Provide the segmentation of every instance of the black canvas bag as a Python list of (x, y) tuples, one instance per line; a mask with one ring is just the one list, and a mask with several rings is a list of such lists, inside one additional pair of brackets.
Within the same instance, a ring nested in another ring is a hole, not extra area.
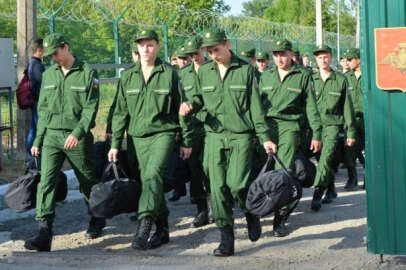
[(295, 158), (295, 173), (297, 178), (305, 189), (313, 186), (315, 180), (316, 172), (316, 166), (307, 158), (302, 154), (298, 153)]
[[(281, 209), (282, 207), (290, 205), (288, 215), (296, 207), (302, 195), (302, 186), (295, 176), (290, 171), (289, 172), (276, 155), (272, 154), (269, 155), (266, 163), (258, 176), (249, 188), (246, 201), (246, 208), (253, 215), (262, 217), (268, 215), (277, 210)], [(270, 171), (266, 171), (272, 160), (272, 158), (281, 165), (282, 169)]]
[[(16, 212), (23, 212), (36, 207), (36, 201), (37, 187), (40, 180), (40, 175), (39, 160), (35, 157), (30, 163), (26, 172), (26, 174), (18, 178), (13, 182), (10, 185), (6, 191), (4, 198), (6, 205)], [(65, 200), (67, 195), (68, 190), (67, 179), (66, 175), (60, 171), (57, 175), (58, 179), (58, 183), (55, 197), (57, 202)]]
[(138, 208), (138, 203), (141, 193), (141, 187), (138, 181), (128, 178), (125, 172), (113, 162), (110, 162), (106, 167), (104, 171), (100, 182), (92, 187), (89, 200), (89, 210), (93, 216), (103, 218), (110, 218), (123, 213), (130, 213), (136, 211)]

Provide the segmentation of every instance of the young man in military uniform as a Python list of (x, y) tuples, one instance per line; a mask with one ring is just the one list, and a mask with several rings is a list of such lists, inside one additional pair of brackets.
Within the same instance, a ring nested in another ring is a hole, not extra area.
[[(207, 198), (209, 189), (209, 183), (202, 166), (204, 139), (205, 135), (204, 126), (204, 120), (206, 116), (205, 112), (201, 111), (192, 117), (193, 124), (192, 145), (193, 152), (187, 162), (191, 172), (190, 189), (191, 197), (195, 200), (197, 207), (197, 214), (192, 223), (192, 227), (200, 227), (209, 223), (209, 215)], [(192, 100), (193, 98), (191, 89), (197, 84), (198, 77), (197, 74), (199, 69), (206, 61), (204, 54), (205, 49), (201, 48), (202, 40), (200, 37), (196, 36), (186, 40), (184, 46), (185, 50), (184, 52), (189, 55), (192, 61), (189, 65), (185, 66), (179, 73), (183, 88), (184, 94), (186, 100)]]
[[(50, 251), (53, 233), (52, 226), (55, 213), (55, 198), (58, 181), (57, 174), (60, 170), (66, 157), (72, 166), (80, 184), (80, 190), (88, 201), (91, 188), (96, 182), (92, 160), (93, 137), (90, 130), (95, 124), (95, 117), (98, 109), (99, 99), (99, 86), (96, 72), (88, 65), (72, 55), (70, 50), (70, 46), (66, 38), (60, 34), (51, 34), (44, 39), (44, 57), (51, 56), (55, 64), (48, 68), (43, 74), (42, 84), (38, 106), (39, 119), (37, 129), (37, 134), (31, 151), (33, 156), (37, 157), (41, 154), (41, 179), (38, 185), (36, 205), (36, 218), (39, 223), (39, 233), (25, 242), (25, 247), (31, 250)], [(95, 238), (100, 236), (105, 225), (105, 219), (92, 217), (86, 234), (87, 238)]]
[(331, 69), (332, 52), (331, 48), (325, 45), (320, 45), (313, 52), (319, 69), (312, 74), (316, 96), (317, 105), (321, 117), (322, 129), (322, 138), (323, 144), (319, 160), (314, 184), (315, 188), (311, 205), (312, 211), (319, 211), (321, 207), (321, 199), (327, 186), (328, 190), (324, 203), (330, 203), (336, 196), (334, 181), (334, 171), (333, 167), (335, 150), (337, 147), (340, 131), (346, 126), (346, 143), (350, 148), (355, 142), (355, 130), (353, 108), (350, 94), (347, 89), (348, 85), (347, 81), (344, 75)]
[[(357, 188), (358, 184), (358, 180), (356, 168), (356, 159), (358, 158), (363, 166), (365, 166), (363, 152), (365, 145), (364, 116), (363, 118), (363, 106), (361, 82), (361, 67), (360, 52), (358, 48), (353, 48), (346, 51), (346, 55), (351, 71), (347, 72), (346, 75), (349, 85), (349, 90), (353, 103), (355, 117), (356, 137), (357, 140), (354, 146), (345, 148), (345, 161), (347, 168), (349, 178), (344, 188), (347, 190), (353, 190)], [(365, 180), (364, 182), (364, 188), (365, 186)]]
[(177, 66), (181, 69), (188, 65), (191, 61), (190, 56), (186, 53), (185, 52), (185, 48), (186, 47), (182, 46), (178, 48), (176, 52), (177, 58)]
[(257, 51), (255, 55), (256, 61), (256, 65), (259, 72), (262, 73), (267, 69), (269, 68), (268, 66), (270, 62), (270, 57), (268, 52), (262, 51)]
[[(292, 59), (292, 45), (290, 41), (283, 39), (277, 41), (273, 47), (273, 56), (275, 67), (262, 73), (259, 86), (262, 102), (265, 109), (267, 121), (271, 129), (271, 139), (278, 145), (278, 156), (287, 168), (293, 169), (294, 165), (294, 159), (300, 143), (301, 131), (301, 120), (305, 117), (307, 118), (312, 132), (312, 138), (309, 149), (315, 153), (321, 150), (321, 122), (319, 113), (317, 109), (313, 84), (310, 72), (294, 63)], [(282, 212), (290, 212), (288, 207), (281, 212), (275, 211), (274, 228), (274, 235), (279, 237), (286, 236), (288, 233), (285, 223), (287, 215)], [(275, 167), (279, 169), (278, 163)]]
[[(141, 196), (139, 201), (138, 216), (140, 223), (132, 245), (133, 249), (142, 249), (155, 248), (169, 241), (168, 217), (169, 213), (165, 201), (163, 187), (163, 178), (174, 143), (175, 133), (179, 130), (178, 115), (180, 100), (180, 94), (178, 88), (179, 81), (177, 73), (171, 66), (165, 63), (157, 57), (160, 46), (157, 33), (151, 30), (143, 30), (138, 33), (136, 40), (140, 57), (140, 61), (136, 63), (134, 67), (127, 70), (123, 73), (118, 84), (118, 97), (113, 116), (112, 127), (113, 134), (111, 150), (108, 155), (109, 161), (116, 161), (125, 131), (128, 125), (128, 139), (133, 140), (141, 174), (142, 190)], [(155, 233), (150, 237), (151, 228), (153, 224), (157, 225)]]
[(193, 94), (193, 100), (182, 104), (180, 110), (180, 115), (185, 116), (191, 113), (195, 113), (203, 109), (208, 113), (204, 121), (206, 134), (204, 150), (204, 164), (210, 180), (210, 185), (215, 221), (221, 232), (221, 243), (214, 251), (214, 256), (230, 256), (234, 254), (233, 209), (233, 203), (234, 199), (245, 213), (248, 226), (248, 234), (251, 241), (257, 241), (261, 234), (261, 226), (258, 218), (248, 213), (245, 208), (245, 202), (249, 183), (248, 182), (252, 166), (253, 148), (252, 141), (255, 135), (259, 138), (266, 152), (276, 151), (276, 145), (270, 141), (269, 132), (263, 112), (253, 67), (235, 55), (230, 49), (230, 44), (223, 30), (215, 29), (204, 34), (202, 47), (206, 47), (212, 61), (200, 66), (198, 73), (198, 82), (190, 90)]
[(256, 67), (256, 57), (255, 59), (256, 49), (254, 48), (248, 48), (244, 50), (243, 50), (240, 52), (240, 56), (254, 67)]

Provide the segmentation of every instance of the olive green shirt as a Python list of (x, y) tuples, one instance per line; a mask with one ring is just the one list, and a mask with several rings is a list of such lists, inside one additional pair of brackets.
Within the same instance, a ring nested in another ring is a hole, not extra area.
[(322, 126), (341, 125), (345, 124), (346, 128), (347, 138), (355, 138), (356, 135), (354, 113), (351, 97), (348, 88), (348, 83), (344, 75), (341, 73), (332, 70), (329, 76), (324, 82), (322, 79), (319, 72), (313, 72), (312, 76), (313, 78), (315, 90), (317, 104), (321, 119)]
[(193, 97), (193, 110), (197, 112), (203, 109), (208, 113), (205, 119), (205, 129), (206, 133), (256, 134), (262, 142), (269, 141), (270, 139), (269, 129), (265, 119), (265, 115), (261, 103), (256, 80), (254, 68), (245, 61), (239, 58), (231, 52), (232, 56), (229, 66), (223, 80), (220, 77), (218, 66), (214, 61), (206, 63), (199, 68), (197, 84), (189, 89), (185, 89), (185, 92), (192, 91), (185, 95)]
[[(194, 91), (188, 91), (191, 89), (197, 84), (198, 80), (198, 75), (196, 71), (193, 63), (191, 63), (186, 66), (183, 69), (179, 70), (179, 74), (185, 99), (185, 101), (189, 101), (191, 102), (193, 101), (193, 97), (192, 92)], [(201, 110), (193, 116), (192, 117), (192, 123), (195, 129), (197, 129), (197, 134), (202, 133), (198, 131), (202, 131), (204, 124), (206, 113), (204, 110)]]
[(71, 130), (73, 135), (80, 140), (85, 135), (95, 126), (95, 119), (99, 103), (99, 83), (96, 72), (87, 64), (76, 58), (69, 72), (68, 72), (65, 77), (59, 65), (55, 64), (48, 68), (43, 74), (42, 84), (38, 104), (38, 121), (36, 138), (33, 145), (37, 147), (41, 147), (43, 142), (44, 136), (47, 129)]
[(178, 114), (181, 98), (179, 91), (179, 79), (176, 71), (170, 65), (163, 62), (159, 59), (156, 59), (154, 68), (147, 82), (145, 82), (139, 61), (131, 68), (123, 72), (118, 84), (117, 100), (112, 121), (112, 130), (113, 134), (112, 143), (112, 148), (120, 149), (122, 141), (124, 136), (124, 132), (128, 125), (128, 135), (136, 137), (146, 137), (157, 133), (175, 131), (179, 130)]
[(306, 69), (295, 65), (293, 65), (288, 73), (281, 82), (277, 66), (263, 72), (260, 79), (259, 88), (263, 105), (265, 109), (267, 117), (272, 118), (289, 121), (299, 121), (302, 117), (306, 116), (313, 133), (313, 140), (321, 140), (321, 119), (317, 108), (313, 83), (310, 72)]
[(362, 93), (361, 82), (362, 74), (357, 80), (357, 78), (354, 71), (350, 71), (346, 73), (346, 76), (349, 84), (349, 88), (348, 88), (352, 98), (355, 116), (357, 118), (363, 117), (363, 106)]

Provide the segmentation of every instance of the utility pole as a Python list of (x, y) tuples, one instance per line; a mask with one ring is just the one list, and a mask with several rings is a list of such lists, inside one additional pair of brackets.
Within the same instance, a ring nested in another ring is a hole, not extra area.
[(316, 0), (316, 44), (317, 46), (322, 45), (323, 41), (322, 32), (322, 0)]
[[(20, 80), (27, 65), (29, 60), (30, 54), (29, 50), (33, 41), (36, 39), (36, 27), (37, 17), (36, 12), (37, 4), (37, 0), (18, 0), (17, 3), (17, 61), (18, 65), (17, 69), (18, 79)], [(17, 109), (17, 144), (16, 159), (24, 160), (27, 154), (26, 147), (26, 138), (30, 126), (31, 116), (30, 110), (23, 110)]]

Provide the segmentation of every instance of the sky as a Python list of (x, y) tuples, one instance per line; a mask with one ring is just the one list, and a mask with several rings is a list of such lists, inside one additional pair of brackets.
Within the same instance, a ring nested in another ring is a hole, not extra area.
[(242, 9), (242, 3), (247, 1), (249, 0), (225, 0), (223, 1), (231, 7), (231, 8), (230, 12), (227, 14), (234, 15), (239, 15), (241, 13)]

